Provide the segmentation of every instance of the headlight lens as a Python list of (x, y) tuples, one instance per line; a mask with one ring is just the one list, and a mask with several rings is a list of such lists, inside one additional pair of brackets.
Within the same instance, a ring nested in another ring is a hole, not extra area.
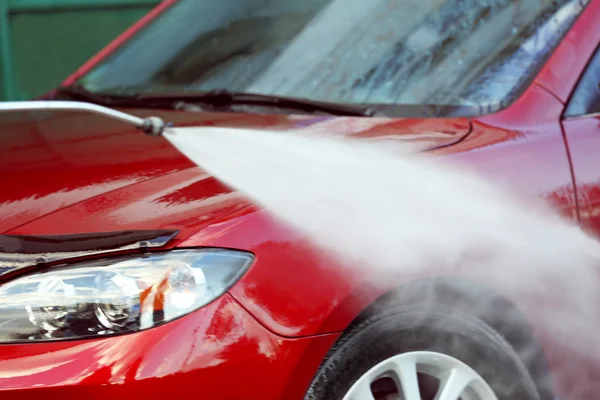
[(239, 279), (254, 259), (249, 253), (225, 250), (180, 250), (170, 252), (92, 261), (56, 268), (22, 277), (0, 286), (0, 342), (37, 341), (91, 337), (143, 330), (180, 317), (205, 305), (220, 296)]

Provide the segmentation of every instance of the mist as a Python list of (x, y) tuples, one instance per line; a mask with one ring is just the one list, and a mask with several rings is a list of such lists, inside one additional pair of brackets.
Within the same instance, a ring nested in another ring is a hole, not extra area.
[[(459, 273), (476, 276), (478, 281), (489, 281), (504, 294), (521, 298), (537, 311), (536, 321), (555, 342), (585, 357), (600, 358), (599, 339), (600, 292), (597, 269), (600, 264), (600, 244), (572, 223), (564, 220), (553, 210), (539, 201), (524, 202), (515, 195), (481, 178), (472, 170), (446, 159), (435, 158), (402, 144), (386, 145), (340, 137), (220, 128), (175, 128), (165, 133), (165, 137), (184, 154), (206, 171), (267, 209), (285, 223), (307, 235), (315, 244), (337, 255), (348, 268), (366, 268), (383, 278), (390, 272), (412, 275), (453, 275)], [(476, 309), (483, 315), (493, 313), (492, 303), (482, 298)], [(511, 316), (506, 314), (507, 324), (511, 323)]]

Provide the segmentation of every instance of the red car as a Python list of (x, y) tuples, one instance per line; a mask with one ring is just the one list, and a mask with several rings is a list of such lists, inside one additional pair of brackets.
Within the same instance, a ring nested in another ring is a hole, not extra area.
[[(4, 181), (0, 201), (0, 399), (407, 399), (468, 400), (515, 399), (600, 399), (600, 360), (569, 352), (536, 323), (535, 310), (466, 271), (457, 276), (397, 277), (386, 286), (372, 285), (368, 271), (351, 275), (331, 256), (193, 164), (162, 138), (151, 138), (118, 121), (81, 111), (15, 111), (0, 114), (0, 168)], [(415, 142), (423, 151), (468, 163), (477, 171), (525, 195), (547, 199), (557, 211), (594, 233), (600, 233), (600, 0), (243, 0), (166, 0), (42, 99), (84, 101), (145, 117), (153, 114), (179, 125), (254, 128), (291, 133), (305, 129), (369, 139), (388, 138)], [(513, 316), (509, 326), (495, 312), (480, 316), (474, 309), (483, 300), (493, 301), (499, 314)]]

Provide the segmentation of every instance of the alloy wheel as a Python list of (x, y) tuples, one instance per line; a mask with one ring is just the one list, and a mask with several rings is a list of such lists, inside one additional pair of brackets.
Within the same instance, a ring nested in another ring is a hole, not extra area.
[(422, 351), (401, 354), (387, 359), (379, 363), (364, 374), (357, 380), (342, 400), (498, 400), (488, 383), (474, 370), (466, 364), (457, 359), (441, 353)]

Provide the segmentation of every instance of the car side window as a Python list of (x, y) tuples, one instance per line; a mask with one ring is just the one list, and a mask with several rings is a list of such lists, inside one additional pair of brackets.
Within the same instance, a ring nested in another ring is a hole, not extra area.
[(570, 100), (565, 113), (565, 117), (573, 117), (596, 113), (600, 113), (600, 46), (596, 52), (579, 82)]

